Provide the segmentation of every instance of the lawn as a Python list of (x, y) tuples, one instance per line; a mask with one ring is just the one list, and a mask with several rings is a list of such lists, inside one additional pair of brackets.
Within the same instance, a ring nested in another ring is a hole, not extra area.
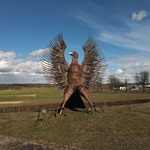
[(42, 103), (47, 102), (52, 103), (57, 102), (61, 100), (61, 97), (63, 97), (63, 94), (55, 88), (23, 88), (19, 90), (1, 90), (0, 93), (0, 102), (11, 101), (23, 101), (24, 104), (29, 103)]
[[(19, 90), (1, 90), (0, 93), (0, 102), (15, 101), (23, 101), (23, 104), (46, 103), (57, 103), (62, 101), (63, 97), (63, 92), (60, 92), (58, 89), (54, 88), (23, 88)], [(99, 93), (89, 92), (90, 97), (92, 102), (103, 102), (110, 101), (127, 100), (146, 99), (150, 99), (150, 94), (146, 93), (135, 93), (131, 92), (127, 93), (121, 92), (116, 93), (110, 92), (103, 92)]]
[[(150, 103), (146, 103), (142, 104), (136, 104), (117, 106), (103, 106), (104, 112), (101, 109), (97, 112), (94, 111), (93, 114), (87, 113), (85, 109), (79, 109), (79, 111), (72, 111), (68, 109), (63, 110), (66, 115), (57, 115), (57, 117), (54, 117), (54, 111), (48, 111), (44, 114), (41, 113), (39, 120), (37, 120), (39, 113), (30, 111), (26, 112), (21, 112), (1, 113), (0, 116), (0, 149), (6, 150), (9, 149), (13, 150), (18, 149), (40, 149), (44, 150), (55, 149), (59, 149), (63, 150), (67, 149), (74, 150), (78, 149), (85, 150), (83, 149), (96, 150), (102, 149), (109, 150), (124, 150), (128, 149), (132, 150), (150, 150), (150, 116)], [(0, 102), (17, 101), (23, 101), (22, 105), (30, 104), (53, 103), (62, 102), (63, 95), (57, 89), (53, 88), (24, 88), (20, 90), (6, 90), (0, 91)], [(90, 97), (93, 102), (100, 102), (128, 100), (146, 99), (150, 99), (150, 94), (142, 93), (128, 93), (120, 92), (116, 93), (106, 92), (100, 93), (89, 93)]]
[(104, 113), (100, 110), (97, 112), (93, 112), (93, 114), (87, 114), (85, 110), (76, 111), (72, 111), (67, 109), (63, 112), (68, 116), (61, 115), (57, 115), (57, 117), (54, 117), (54, 112), (50, 111), (40, 116), (40, 121), (37, 121), (37, 112), (24, 112), (0, 114), (0, 135), (7, 136), (7, 140), (11, 137), (18, 139), (18, 142), (13, 143), (14, 139), (2, 147), (4, 149), (8, 149), (11, 145), (11, 149), (15, 148), (20, 149), (25, 149), (26, 145), (36, 147), (39, 143), (40, 147), (43, 143), (43, 146), (47, 145), (46, 149), (59, 149), (63, 150), (68, 149), (95, 150), (103, 149), (108, 150), (124, 150), (128, 149), (139, 150), (143, 149), (146, 150), (150, 149), (150, 117), (149, 119), (150, 111), (150, 102), (145, 104), (135, 104), (130, 106), (130, 108), (125, 106), (120, 106), (104, 107)]

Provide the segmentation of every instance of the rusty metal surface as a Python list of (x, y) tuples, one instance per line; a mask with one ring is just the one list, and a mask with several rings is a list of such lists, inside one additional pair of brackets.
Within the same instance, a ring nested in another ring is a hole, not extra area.
[(41, 63), (43, 68), (43, 72), (45, 77), (48, 81), (49, 82), (53, 82), (60, 90), (64, 90), (64, 96), (63, 103), (59, 107), (64, 108), (66, 103), (74, 93), (78, 93), (84, 97), (93, 108), (93, 105), (88, 95), (87, 90), (93, 83), (97, 81), (97, 79), (102, 78), (102, 76), (101, 76), (104, 72), (106, 68), (107, 64), (105, 59), (102, 53), (97, 44), (92, 37), (88, 37), (87, 41), (86, 42), (83, 46), (84, 54), (84, 59), (82, 63), (80, 65), (78, 62), (78, 53), (74, 51), (68, 53), (71, 55), (72, 59), (70, 66), (65, 59), (64, 54), (64, 52), (67, 46), (63, 38), (63, 34), (58, 34), (55, 39), (51, 42), (49, 46), (44, 52), (41, 59)]

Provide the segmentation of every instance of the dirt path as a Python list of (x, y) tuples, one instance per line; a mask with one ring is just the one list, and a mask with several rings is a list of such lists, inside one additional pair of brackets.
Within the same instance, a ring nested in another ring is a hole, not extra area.
[(0, 140), (1, 138), (0, 143), (0, 150), (38, 150), (42, 149), (43, 150), (47, 150), (52, 149), (52, 145), (38, 143), (36, 142), (28, 142), (20, 140), (19, 140), (15, 138), (5, 136), (1, 136), (0, 134)]
[(28, 141), (19, 140), (15, 138), (11, 137), (5, 136), (0, 135), (0, 150), (50, 150), (54, 149), (59, 150), (78, 150), (80, 149), (76, 147), (72, 147), (66, 146), (56, 145), (53, 143), (44, 142)]
[(24, 102), (22, 101), (7, 101), (5, 102), (0, 102), (0, 105), (13, 104), (19, 104)]

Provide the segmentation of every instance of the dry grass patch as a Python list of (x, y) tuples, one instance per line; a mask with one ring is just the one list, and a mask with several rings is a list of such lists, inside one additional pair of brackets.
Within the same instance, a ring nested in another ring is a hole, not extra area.
[(56, 117), (53, 116), (52, 110), (47, 113), (40, 116), (41, 121), (37, 121), (37, 112), (30, 112), (12, 113), (0, 114), (0, 134), (4, 136), (9, 136), (14, 137), (20, 140), (30, 141), (32, 143), (31, 141), (43, 143), (49, 143), (53, 147), (59, 147), (63, 149), (67, 148), (74, 149), (108, 149), (120, 150), (121, 149), (135, 149), (139, 150), (144, 149), (150, 149), (150, 117), (149, 119), (150, 111), (150, 103), (143, 104), (130, 105), (130, 107), (122, 106), (104, 107), (105, 112), (103, 113), (100, 109), (100, 113), (94, 112), (91, 114), (87, 114), (85, 110), (76, 111), (66, 110), (67, 118), (63, 115), (59, 115)]

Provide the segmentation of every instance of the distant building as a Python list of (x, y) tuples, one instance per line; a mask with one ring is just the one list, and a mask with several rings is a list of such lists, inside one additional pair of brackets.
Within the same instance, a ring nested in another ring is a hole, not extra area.
[(115, 87), (114, 90), (126, 90), (126, 87)]
[(150, 90), (150, 85), (145, 85), (145, 89), (148, 90)]
[(133, 84), (130, 88), (130, 90), (139, 90), (139, 86), (134, 84), (134, 86)]
[[(131, 86), (130, 89), (131, 90), (139, 90), (143, 89), (142, 85), (135, 85), (135, 84)], [(150, 85), (145, 85), (145, 89), (150, 89)]]

